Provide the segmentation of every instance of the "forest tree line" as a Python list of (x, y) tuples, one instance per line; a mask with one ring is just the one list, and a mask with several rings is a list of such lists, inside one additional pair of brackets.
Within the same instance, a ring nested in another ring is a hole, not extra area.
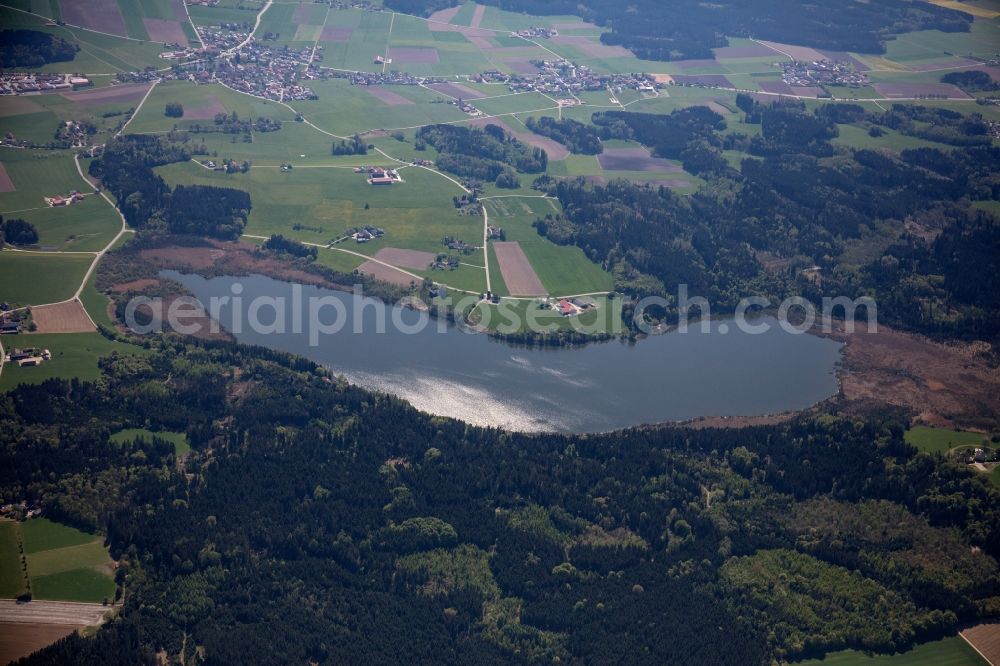
[[(125, 590), (122, 612), (90, 639), (72, 635), (24, 663), (154, 663), (159, 649), (189, 661), (202, 650), (207, 663), (348, 663), (359, 662), (513, 663), (567, 661), (590, 663), (770, 664), (773, 659), (815, 656), (848, 647), (890, 652), (953, 632), (957, 624), (1000, 613), (1000, 497), (988, 480), (962, 466), (913, 449), (903, 441), (904, 413), (831, 408), (782, 424), (738, 430), (643, 428), (592, 436), (514, 434), (421, 414), (400, 400), (350, 386), (309, 361), (274, 351), (226, 343), (153, 339), (147, 356), (115, 353), (101, 361), (101, 382), (52, 380), (0, 395), (0, 500), (28, 500), (53, 519), (105, 534)], [(160, 442), (109, 443), (111, 433), (132, 427), (185, 432), (193, 452), (182, 464)]]
[[(627, 3), (607, 2), (600, 0), (553, 0), (541, 3), (536, 0), (483, 0), (483, 4), (518, 13), (541, 15), (577, 15), (609, 30), (600, 36), (604, 44), (625, 46), (643, 60), (673, 60), (713, 58), (712, 48), (728, 46), (727, 36), (777, 41), (823, 49), (877, 54), (885, 52), (885, 43), (896, 34), (919, 30), (940, 30), (946, 32), (968, 32), (973, 18), (971, 14), (914, 0), (887, 0), (874, 4), (842, 0), (820, 3), (803, 3), (796, 0), (760, 0), (749, 2), (727, 1), (710, 3), (687, 0), (665, 3), (660, 0), (639, 0)], [(386, 0), (385, 6), (399, 12), (422, 15), (459, 4), (457, 0)]]
[(169, 138), (146, 135), (130, 135), (113, 139), (105, 145), (103, 153), (89, 164), (89, 175), (96, 178), (115, 196), (120, 210), (130, 226), (148, 231), (181, 234), (197, 234), (230, 240), (240, 237), (251, 208), (250, 194), (233, 188), (198, 185), (179, 185), (172, 190), (152, 168), (191, 159), (190, 148)]
[[(656, 156), (682, 160), (686, 168), (708, 180), (693, 197), (680, 197), (669, 190), (620, 181), (597, 187), (582, 180), (538, 179), (536, 186), (559, 198), (564, 211), (535, 221), (538, 231), (556, 243), (576, 245), (615, 276), (615, 289), (635, 298), (654, 294), (672, 299), (679, 283), (710, 300), (714, 308), (731, 311), (742, 297), (757, 294), (776, 300), (800, 294), (818, 303), (826, 296), (873, 297), (878, 302), (880, 321), (937, 337), (996, 338), (1000, 333), (1000, 304), (997, 300), (1000, 247), (1000, 222), (973, 202), (1000, 200), (1000, 148), (989, 144), (980, 115), (896, 104), (884, 113), (869, 114), (856, 104), (825, 105), (812, 114), (797, 102), (763, 105), (744, 95), (737, 100), (748, 122), (762, 125), (758, 136), (727, 132), (722, 118), (704, 106), (661, 115), (608, 112), (593, 115), (601, 137), (633, 139), (650, 146)], [(961, 146), (961, 151), (932, 148), (906, 149), (895, 155), (871, 149), (848, 149), (831, 144), (845, 121), (910, 133)], [(723, 156), (724, 149), (749, 153), (736, 170)], [(881, 244), (878, 256), (858, 259), (858, 247), (873, 242)], [(663, 318), (672, 322), (677, 313), (669, 307)]]

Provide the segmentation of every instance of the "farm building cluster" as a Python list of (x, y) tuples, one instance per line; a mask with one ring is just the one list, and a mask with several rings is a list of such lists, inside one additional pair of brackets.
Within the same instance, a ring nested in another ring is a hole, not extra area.
[(366, 226), (349, 230), (348, 237), (352, 238), (358, 243), (366, 243), (370, 241), (384, 237), (385, 233), (384, 229), (369, 225)]
[(519, 37), (525, 39), (535, 39), (539, 38), (544, 39), (548, 39), (559, 36), (558, 30), (551, 28), (537, 27), (531, 26), (531, 27), (510, 33), (512, 37)]
[(452, 250), (468, 254), (474, 251), (476, 247), (465, 242), (466, 241), (449, 236), (445, 236), (442, 240), (442, 244)]
[(51, 207), (65, 207), (84, 199), (84, 195), (78, 191), (74, 190), (65, 196), (57, 195), (50, 197), (43, 197), (46, 204)]
[(70, 74), (54, 73), (31, 73), (5, 72), (0, 74), (0, 95), (11, 95), (52, 91), (67, 91), (92, 85), (91, 80), (85, 76)]
[(45, 361), (51, 360), (51, 352), (47, 349), (31, 347), (25, 348), (13, 348), (4, 359), (6, 363), (15, 363), (20, 367), (31, 367), (40, 365)]
[(405, 182), (400, 176), (397, 170), (389, 168), (363, 166), (354, 168), (354, 173), (360, 173), (367, 174), (367, 182), (371, 185), (391, 185), (395, 183)]
[(564, 298), (551, 302), (547, 301), (543, 302), (543, 307), (549, 307), (564, 317), (568, 317), (577, 316), (597, 307), (596, 302), (589, 298), (585, 297), (578, 297), (574, 298)]

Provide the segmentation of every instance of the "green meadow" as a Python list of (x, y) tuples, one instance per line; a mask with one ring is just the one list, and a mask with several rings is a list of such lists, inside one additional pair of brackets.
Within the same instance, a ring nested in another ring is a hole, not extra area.
[[(490, 225), (504, 228), (508, 241), (517, 241), (548, 292), (554, 296), (596, 292), (607, 292), (613, 289), (612, 276), (598, 265), (590, 261), (579, 247), (557, 245), (541, 236), (532, 225), (533, 221), (548, 214), (556, 215), (562, 212), (559, 203), (553, 199), (526, 196), (486, 199), (485, 204), (489, 213)], [(494, 291), (501, 295), (507, 295), (498, 266), (491, 252), (491, 280), (495, 282)]]
[(0, 380), (0, 391), (7, 391), (22, 383), (38, 384), (50, 378), (77, 379), (92, 381), (100, 377), (98, 359), (116, 351), (125, 354), (144, 354), (149, 352), (140, 347), (112, 341), (96, 333), (22, 334), (15, 336), (4, 336), (3, 344), (5, 348), (31, 346), (50, 349), (52, 359), (34, 367), (19, 367), (15, 364), (4, 364)]
[(15, 187), (15, 191), (0, 193), (0, 215), (7, 217), (15, 217), (30, 210), (48, 208), (44, 198), (57, 195), (64, 196), (75, 190), (86, 193), (92, 191), (85, 180), (81, 178), (75, 167), (72, 155), (69, 151), (40, 151), (10, 149), (0, 151), (0, 161)]
[(977, 446), (983, 443), (984, 437), (981, 433), (958, 431), (951, 429), (922, 426), (915, 426), (906, 431), (904, 437), (906, 442), (923, 452), (932, 453), (945, 453), (953, 448), (967, 446)]
[(18, 525), (23, 542), (29, 580), (33, 599), (56, 600), (87, 602), (100, 602), (114, 597), (115, 585), (112, 575), (112, 562), (104, 545), (102, 537), (82, 532), (74, 528), (43, 518), (34, 518)]
[[(142, 108), (129, 124), (127, 130), (128, 134), (170, 131), (173, 127), (187, 128), (195, 124), (210, 126), (214, 124), (214, 111), (209, 118), (195, 119), (190, 118), (200, 111), (208, 111), (221, 104), (226, 113), (236, 112), (241, 118), (253, 118), (266, 117), (276, 120), (293, 120), (295, 115), (289, 108), (275, 101), (267, 100), (236, 92), (219, 84), (200, 85), (185, 81), (168, 81), (158, 85), (150, 94)], [(165, 115), (165, 105), (171, 102), (180, 102), (188, 118), (170, 118)]]
[(870, 655), (860, 651), (850, 650), (829, 654), (823, 659), (819, 659), (797, 662), (797, 666), (986, 666), (987, 662), (983, 659), (960, 637), (955, 636), (916, 646), (908, 652), (891, 655)]
[(22, 561), (20, 551), (20, 530), (18, 522), (3, 520), (0, 524), (0, 598), (14, 598), (24, 593), (27, 587), (22, 566)]
[(165, 61), (157, 56), (164, 50), (161, 43), (138, 41), (67, 26), (46, 26), (47, 17), (29, 14), (7, 7), (0, 7), (0, 23), (6, 28), (26, 28), (48, 33), (77, 43), (81, 48), (72, 61), (45, 64), (37, 67), (19, 68), (26, 71), (65, 72), (80, 72), (88, 74), (99, 74), (132, 71), (149, 66), (162, 68)]
[(5, 250), (0, 253), (0, 300), (19, 305), (39, 305), (63, 301), (72, 297), (93, 260), (93, 256), (88, 254), (68, 254), (25, 252)]
[[(451, 198), (463, 192), (453, 183), (430, 171), (411, 167), (400, 171), (405, 182), (383, 187), (367, 185), (365, 174), (355, 174), (351, 168), (301, 168), (282, 173), (276, 168), (253, 168), (249, 173), (228, 175), (210, 171), (191, 163), (162, 166), (157, 170), (170, 184), (189, 183), (234, 187), (251, 192), (253, 206), (245, 233), (264, 236), (279, 233), (298, 240), (324, 244), (341, 236), (346, 229), (370, 224), (384, 228), (387, 233), (385, 239), (361, 245), (350, 242), (350, 249), (368, 255), (385, 246), (437, 252), (443, 249), (441, 239), (448, 234), (474, 242), (482, 233), (482, 218), (478, 216), (462, 216), (453, 207)], [(387, 162), (368, 157), (370, 163)]]
[(182, 432), (160, 431), (153, 431), (143, 428), (131, 428), (114, 433), (109, 440), (114, 443), (122, 443), (129, 442), (139, 439), (150, 441), (154, 438), (165, 440), (173, 444), (175, 450), (175, 454), (179, 456), (186, 455), (190, 450), (190, 446), (186, 434)]
[(307, 120), (321, 129), (339, 136), (346, 136), (377, 129), (414, 128), (428, 124), (465, 120), (470, 117), (448, 102), (449, 98), (427, 89), (415, 86), (388, 86), (383, 89), (399, 96), (409, 103), (385, 104), (364, 86), (352, 86), (347, 80), (312, 81), (311, 86), (319, 96), (318, 100), (295, 102), (294, 107), (305, 116)]

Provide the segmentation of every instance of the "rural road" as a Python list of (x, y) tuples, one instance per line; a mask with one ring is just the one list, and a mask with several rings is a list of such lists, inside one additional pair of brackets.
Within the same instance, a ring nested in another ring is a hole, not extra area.
[(248, 44), (252, 40), (254, 35), (259, 27), (264, 13), (273, 5), (273, 0), (267, 0), (266, 4), (261, 8), (256, 17), (254, 27), (245, 39), (234, 47), (228, 50), (223, 52), (224, 55), (233, 53), (238, 51)]

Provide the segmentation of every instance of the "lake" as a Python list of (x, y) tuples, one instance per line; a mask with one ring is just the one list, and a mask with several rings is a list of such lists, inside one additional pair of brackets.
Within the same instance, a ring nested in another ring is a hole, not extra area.
[[(326, 297), (344, 306), (347, 325), (338, 333), (319, 337), (319, 345), (311, 345), (307, 326), (295, 333), (289, 305), (284, 333), (253, 332), (246, 325), (250, 300), (257, 297), (293, 299), (293, 285), (262, 276), (209, 278), (166, 270), (160, 275), (181, 283), (206, 305), (212, 297), (231, 296), (234, 283), (243, 285), (241, 308), (221, 307), (219, 322), (241, 342), (299, 354), (323, 365), (357, 385), (398, 395), (425, 412), (458, 418), (471, 423), (528, 431), (596, 432), (643, 424), (683, 420), (706, 416), (755, 416), (805, 408), (838, 392), (835, 370), (842, 346), (834, 340), (784, 331), (773, 318), (763, 317), (753, 323), (769, 325), (768, 332), (752, 335), (723, 319), (711, 322), (711, 332), (670, 332), (631, 344), (618, 340), (572, 348), (519, 348), (433, 321), (414, 334), (403, 333), (391, 324), (393, 316), (411, 327), (429, 319), (426, 313), (391, 306), (341, 291), (296, 285), (303, 299)], [(362, 307), (363, 334), (354, 332), (354, 307)], [(258, 319), (269, 324), (275, 318), (273, 309), (261, 308)], [(379, 316), (388, 322), (384, 333), (373, 332)], [(328, 323), (334, 318), (331, 310), (322, 319)]]

